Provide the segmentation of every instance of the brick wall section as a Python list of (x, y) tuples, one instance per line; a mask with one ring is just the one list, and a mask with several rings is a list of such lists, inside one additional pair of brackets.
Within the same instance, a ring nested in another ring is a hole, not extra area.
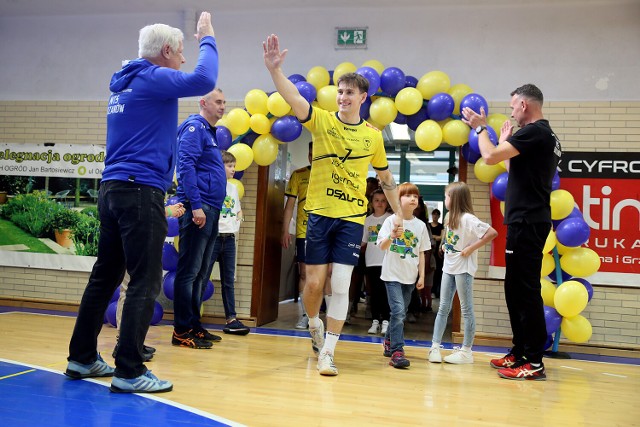
[[(13, 142), (104, 143), (106, 102), (47, 101), (40, 102), (2, 101), (0, 105), (0, 142)], [(544, 110), (566, 151), (640, 151), (640, 102), (613, 102), (547, 102)], [(595, 286), (595, 296), (583, 313), (593, 324), (593, 335), (589, 344), (640, 349), (640, 289)], [(31, 298), (53, 301), (79, 302), (89, 274), (66, 271), (0, 267), (0, 297)], [(246, 219), (240, 230), (236, 287), (236, 304), (239, 317), (248, 317), (250, 312), (252, 271), (255, 230), (255, 203), (257, 184), (257, 168), (254, 164), (246, 172), (243, 178), (245, 193), (242, 203)], [(507, 337), (511, 335), (503, 294), (502, 281), (487, 278), (490, 248), (486, 247), (479, 251), (479, 267), (475, 283), (475, 304), (478, 334)], [(468, 176), (476, 212), (483, 221), (490, 221), (489, 206), (489, 186), (474, 178), (473, 165), (469, 165)], [(205, 313), (224, 316), (220, 294), (217, 290), (213, 298), (205, 304)], [(195, 99), (180, 102), (180, 121), (198, 110)], [(490, 111), (510, 115), (507, 101), (490, 103)], [(236, 106), (242, 106), (240, 102), (228, 102), (228, 110)]]

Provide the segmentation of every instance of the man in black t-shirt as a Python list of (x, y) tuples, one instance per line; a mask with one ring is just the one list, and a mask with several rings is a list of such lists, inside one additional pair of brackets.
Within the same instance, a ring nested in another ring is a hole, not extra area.
[(526, 84), (511, 92), (511, 115), (521, 129), (514, 133), (512, 121), (506, 121), (502, 127), (498, 146), (492, 144), (486, 131), (486, 116), (483, 108), (479, 115), (469, 108), (462, 109), (463, 121), (472, 127), (478, 135), (480, 151), (486, 163), (492, 165), (505, 160), (509, 174), (505, 202), (505, 223), (507, 227), (505, 258), (506, 268), (504, 289), (513, 335), (513, 348), (506, 356), (491, 361), (491, 366), (498, 369), (499, 377), (517, 380), (546, 380), (546, 375), (542, 358), (547, 335), (541, 294), (540, 275), (544, 244), (551, 228), (550, 194), (552, 190), (552, 182), (561, 154), (561, 144), (542, 114), (543, 94), (535, 85)]

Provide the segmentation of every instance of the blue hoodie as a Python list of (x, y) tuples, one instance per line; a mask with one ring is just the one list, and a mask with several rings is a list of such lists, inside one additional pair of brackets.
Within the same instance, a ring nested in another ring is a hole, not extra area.
[(130, 62), (112, 76), (110, 87), (111, 93), (107, 109), (107, 135), (105, 168), (102, 175), (102, 181), (114, 180), (134, 182), (155, 187), (165, 191), (170, 187), (175, 166), (176, 134), (178, 115), (178, 98), (203, 95), (214, 89), (218, 74), (218, 57), (216, 43), (213, 37), (208, 36), (201, 39), (199, 59), (193, 73), (186, 73), (166, 67), (157, 66), (145, 59), (139, 58)]
[(202, 202), (221, 210), (226, 191), (226, 173), (220, 150), (215, 137), (215, 130), (203, 116), (197, 114), (190, 116), (183, 122), (178, 130), (178, 151), (177, 174), (178, 181), (177, 196), (182, 203), (190, 203), (190, 210), (202, 208)]

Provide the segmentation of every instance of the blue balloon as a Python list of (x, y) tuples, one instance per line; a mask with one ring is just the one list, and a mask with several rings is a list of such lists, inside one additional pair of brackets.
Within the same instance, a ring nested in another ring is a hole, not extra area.
[(544, 306), (544, 311), (546, 326), (546, 330), (548, 335), (553, 334), (560, 326), (563, 317), (559, 314), (555, 308), (547, 306)]
[[(572, 276), (564, 271), (565, 270), (560, 270), (561, 274), (561, 283), (563, 283), (569, 280), (573, 280)], [(555, 269), (552, 273), (547, 276), (551, 282), (558, 284), (556, 271)]]
[(396, 67), (389, 67), (382, 72), (380, 76), (380, 87), (383, 92), (392, 97), (394, 97), (399, 91), (405, 87), (405, 80), (406, 78), (404, 72), (400, 69)]
[(117, 327), (117, 318), (116, 314), (117, 310), (117, 302), (111, 302), (107, 308), (105, 315), (108, 323), (112, 326)]
[(154, 308), (154, 312), (152, 316), (152, 318), (150, 322), (150, 325), (156, 325), (161, 321), (163, 317), (164, 311), (160, 303), (156, 301), (155, 300)]
[(370, 97), (367, 97), (363, 103), (360, 107), (360, 117), (365, 120), (369, 118), (370, 114), (369, 110), (372, 102)]
[(302, 130), (302, 125), (295, 116), (286, 115), (275, 120), (272, 125), (271, 129), (271, 133), (274, 137), (283, 142), (289, 142), (293, 141), (298, 138), (301, 134)]
[(549, 334), (547, 337), (544, 347), (544, 350), (546, 350), (550, 348), (553, 344), (554, 343), (554, 339), (553, 335)]
[(468, 163), (473, 164), (474, 164), (480, 159), (481, 155), (480, 153), (476, 151), (471, 147), (469, 143), (465, 143), (461, 148), (461, 152), (463, 156), (467, 161)]
[[(471, 129), (469, 135), (468, 142), (473, 150), (480, 153), (479, 144), (479, 136), (476, 132), (475, 129)], [(498, 143), (498, 137), (496, 132), (491, 127), (487, 127), (486, 131), (488, 132), (489, 138), (493, 145), (496, 146)]]
[(175, 271), (170, 271), (164, 276), (163, 281), (163, 291), (165, 295), (169, 300), (173, 300), (174, 298), (174, 284), (176, 273)]
[(165, 242), (163, 245), (162, 254), (162, 266), (163, 270), (171, 271), (175, 271), (177, 268), (178, 257), (178, 253), (172, 243)]
[(306, 102), (312, 103), (316, 99), (317, 93), (316, 88), (311, 84), (305, 81), (300, 81), (302, 82), (295, 83), (296, 88), (297, 88), (299, 93), (308, 101)]
[(121, 287), (122, 286), (118, 286), (115, 290), (110, 300), (110, 303), (115, 302), (117, 302), (119, 298)]
[(165, 206), (168, 206), (173, 205), (179, 203), (179, 198), (176, 196), (172, 196), (168, 198), (165, 204)]
[(594, 290), (592, 286), (588, 281), (583, 278), (573, 278), (572, 280), (579, 282), (583, 284), (587, 290), (588, 294), (588, 301), (592, 301), (591, 300), (593, 296)]
[(468, 107), (478, 114), (480, 114), (480, 107), (483, 107), (486, 115), (488, 115), (489, 111), (488, 104), (484, 97), (475, 93), (466, 95), (461, 101), (460, 104), (460, 112), (466, 107)]
[(407, 117), (403, 114), (399, 112), (398, 112), (395, 119), (394, 120), (395, 123), (400, 124), (406, 124), (407, 122)]
[(203, 302), (208, 300), (213, 296), (214, 292), (214, 286), (210, 279), (207, 283), (203, 292), (202, 300)]
[(552, 191), (556, 190), (560, 188), (560, 179), (558, 171), (556, 170), (555, 174), (552, 181)]
[(556, 228), (556, 239), (563, 245), (569, 247), (575, 247), (580, 246), (587, 242), (590, 236), (590, 226), (581, 218), (571, 217), (563, 220)]
[(508, 178), (508, 172), (504, 172), (497, 176), (494, 181), (491, 187), (491, 190), (494, 197), (501, 201), (505, 200), (507, 186)]
[(416, 88), (418, 83), (418, 79), (417, 78), (413, 76), (407, 75), (405, 78), (405, 87), (411, 87)]
[(168, 224), (168, 228), (167, 237), (173, 237), (179, 234), (179, 222), (178, 218), (172, 217), (167, 217), (166, 219)]
[(335, 84), (333, 79), (334, 71), (335, 70), (330, 70), (328, 71), (330, 79), (329, 85), (333, 85)]
[(421, 123), (429, 118), (428, 112), (426, 107), (422, 107), (418, 112), (414, 114), (407, 117), (407, 125), (411, 130), (415, 131)]
[(369, 83), (369, 89), (367, 92), (368, 96), (373, 96), (377, 92), (380, 87), (380, 76), (376, 70), (371, 67), (362, 67), (355, 71), (356, 73), (361, 75), (367, 79)]
[(438, 93), (433, 96), (429, 101), (427, 107), (428, 114), (431, 119), (436, 121), (440, 121), (445, 119), (449, 117), (453, 112), (455, 106), (455, 102), (452, 96), (446, 93)]
[(244, 174), (244, 169), (243, 171), (239, 171), (235, 172), (233, 177), (234, 179), (241, 180)]
[(559, 220), (552, 220), (553, 226), (556, 230), (560, 223), (561, 223), (565, 220), (571, 218), (578, 218), (583, 219), (583, 217), (582, 213), (578, 207), (574, 207), (574, 208), (570, 214), (566, 217)]
[(293, 74), (288, 77), (288, 78), (291, 82), (295, 84), (301, 81), (306, 81), (306, 78), (303, 76), (299, 74)]
[(229, 129), (224, 126), (216, 126), (216, 138), (219, 149), (224, 150), (228, 150), (230, 146), (231, 146), (233, 142), (231, 133)]
[(240, 142), (241, 142), (249, 146), (251, 148), (255, 140), (259, 135), (256, 133), (252, 131), (249, 132), (249, 133), (244, 136)]

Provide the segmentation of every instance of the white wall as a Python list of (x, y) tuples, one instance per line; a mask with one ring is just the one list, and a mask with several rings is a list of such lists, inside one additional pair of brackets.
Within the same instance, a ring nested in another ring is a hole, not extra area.
[[(472, 6), (374, 7), (358, 8), (259, 10), (214, 13), (214, 25), (219, 45), (221, 66), (219, 83), (229, 100), (241, 100), (251, 88), (273, 89), (263, 64), (261, 43), (271, 31), (277, 33), (290, 53), (285, 64), (285, 73), (304, 73), (317, 64), (331, 69), (345, 60), (360, 66), (366, 60), (377, 59), (387, 66), (396, 66), (417, 77), (436, 69), (446, 72), (454, 83), (466, 83), (490, 100), (505, 100), (512, 89), (526, 82), (538, 83), (548, 100), (640, 100), (640, 86), (636, 80), (640, 72), (640, 2), (615, 0), (608, 2), (565, 2), (561, 4)], [(123, 59), (137, 57), (137, 31), (144, 25), (160, 21), (186, 30), (182, 13), (170, 14), (26, 17), (0, 17), (0, 83), (0, 100), (101, 100), (106, 98), (109, 79)], [(334, 50), (334, 28), (338, 26), (367, 26), (369, 50)], [(193, 68), (197, 53), (196, 44), (189, 38), (185, 45), (186, 71)], [(188, 38), (193, 30), (184, 31)]]

